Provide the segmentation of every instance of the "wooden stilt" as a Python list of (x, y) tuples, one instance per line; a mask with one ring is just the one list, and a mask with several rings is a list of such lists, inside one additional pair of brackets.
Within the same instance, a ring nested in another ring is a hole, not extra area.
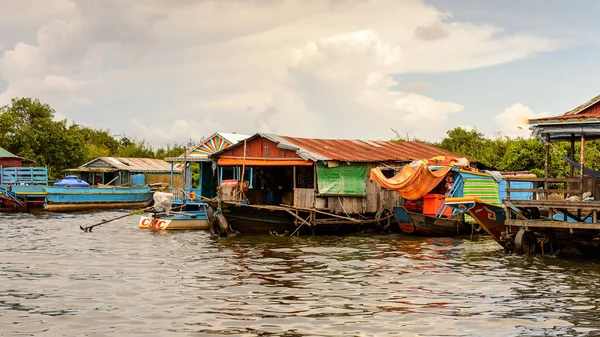
[(580, 163), (581, 167), (580, 172), (580, 195), (583, 196), (584, 190), (584, 178), (585, 158), (585, 136), (582, 132), (581, 136)]
[[(544, 174), (544, 178), (547, 179), (549, 178), (550, 154), (550, 134), (546, 132), (545, 143), (545, 163)], [(544, 186), (543, 199), (546, 200), (548, 199), (547, 191), (548, 189), (548, 182), (544, 180)]]

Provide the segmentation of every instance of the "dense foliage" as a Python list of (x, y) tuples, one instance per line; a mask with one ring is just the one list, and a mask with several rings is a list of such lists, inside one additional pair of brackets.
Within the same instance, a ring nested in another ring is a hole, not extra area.
[(55, 111), (49, 105), (32, 98), (13, 98), (11, 104), (0, 107), (0, 146), (16, 155), (34, 160), (36, 166), (44, 166), (48, 167), (50, 178), (55, 179), (62, 177), (64, 169), (77, 167), (95, 158), (103, 156), (161, 158), (173, 156), (178, 156), (183, 153), (183, 145), (174, 144), (168, 145), (164, 148), (154, 149), (144, 141), (129, 138), (124, 135), (116, 138), (112, 135), (109, 130), (95, 129), (75, 124), (69, 124), (66, 120), (54, 121)]
[[(538, 139), (511, 138), (499, 136), (493, 139), (487, 138), (481, 133), (476, 130), (466, 130), (462, 128), (455, 128), (447, 132), (447, 136), (440, 142), (431, 144), (452, 152), (474, 159), (491, 168), (503, 171), (529, 171), (540, 177), (544, 177), (545, 155), (545, 145)], [(570, 142), (561, 142), (552, 144), (550, 150), (551, 157), (549, 171), (549, 176), (562, 178), (570, 176), (570, 167), (563, 156), (570, 156)], [(596, 170), (600, 170), (600, 141), (586, 141), (585, 148), (586, 166)], [(580, 152), (580, 142), (575, 142), (575, 161), (579, 162)]]
[[(62, 177), (64, 169), (76, 167), (95, 158), (103, 156), (159, 158), (179, 156), (183, 153), (183, 145), (175, 144), (156, 149), (151, 147), (146, 141), (128, 137), (124, 135), (112, 136), (109, 130), (97, 129), (69, 123), (65, 120), (54, 121), (55, 112), (49, 105), (32, 98), (13, 98), (11, 104), (0, 107), (0, 146), (19, 156), (36, 160), (35, 165), (48, 167), (51, 180)], [(448, 131), (446, 136), (441, 142), (430, 144), (475, 160), (490, 168), (505, 171), (529, 171), (543, 177), (545, 161), (545, 151), (543, 143), (536, 139), (512, 138), (498, 136), (490, 139), (476, 130), (467, 130), (463, 128), (456, 128)], [(565, 177), (569, 175), (570, 168), (562, 156), (569, 154), (570, 144), (564, 142), (552, 144), (550, 172), (551, 177)], [(600, 170), (600, 141), (586, 142), (587, 166), (596, 170)], [(579, 142), (575, 147), (575, 159), (579, 159)], [(394, 130), (397, 134), (396, 141), (406, 141)]]

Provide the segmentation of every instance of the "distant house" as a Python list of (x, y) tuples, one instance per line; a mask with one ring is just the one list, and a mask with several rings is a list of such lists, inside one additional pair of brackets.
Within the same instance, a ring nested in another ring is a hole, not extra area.
[[(185, 174), (187, 180), (186, 185), (187, 189), (194, 190), (197, 195), (210, 198), (215, 196), (217, 183), (215, 169), (212, 165), (212, 159), (209, 159), (209, 155), (222, 150), (243, 140), (249, 137), (248, 135), (233, 133), (216, 132), (208, 137), (198, 145), (188, 150), (179, 157), (171, 157), (165, 158), (165, 161), (172, 163), (183, 163), (185, 160), (187, 167), (187, 174)], [(194, 162), (201, 168), (199, 168), (198, 186), (192, 187), (192, 179), (191, 168)], [(172, 185), (177, 188), (182, 187), (178, 182)]]
[(0, 167), (22, 167), (24, 162), (25, 163), (35, 163), (35, 161), (25, 158), (19, 157), (2, 148), (0, 148)]
[[(570, 173), (571, 177), (580, 177), (579, 182), (570, 182), (571, 188), (574, 189), (576, 185), (580, 188), (579, 193), (590, 191), (596, 200), (600, 199), (600, 172), (591, 169), (590, 165), (581, 154), (585, 155), (587, 151), (585, 148), (586, 141), (600, 140), (600, 94), (577, 107), (561, 115), (531, 119), (528, 122), (532, 131), (533, 136), (544, 141), (546, 155), (545, 178), (551, 178), (549, 175), (551, 143), (558, 142), (566, 142), (570, 143), (570, 150), (561, 157), (570, 165)], [(576, 143), (579, 143), (579, 154), (575, 156)], [(575, 190), (566, 193), (578, 193)]]
[[(140, 158), (106, 157), (99, 157), (77, 168), (65, 170), (68, 172), (78, 174), (81, 179), (86, 181), (92, 185), (104, 184), (117, 185), (133, 185), (159, 183), (171, 184), (171, 165), (165, 161), (160, 159)], [(173, 169), (174, 177), (174, 183), (178, 184), (180, 179), (182, 168), (178, 165)], [(139, 180), (143, 175), (143, 181)]]
[[(383, 190), (379, 185), (368, 180), (370, 169), (377, 167), (385, 167), (390, 169), (388, 173), (391, 177), (397, 168), (414, 160), (427, 159), (440, 156), (453, 157), (461, 157), (457, 154), (417, 141), (406, 141), (402, 142), (337, 139), (315, 139), (292, 137), (263, 133), (258, 133), (245, 140), (209, 156), (218, 163), (218, 180), (224, 191), (235, 182), (243, 180), (249, 184), (244, 194), (250, 204), (266, 204), (275, 205), (284, 204), (300, 208), (316, 208), (338, 213), (354, 214), (359, 213), (374, 213), (383, 208), (390, 210), (400, 202), (400, 196), (393, 191)], [(233, 191), (230, 195), (223, 195), (221, 200), (235, 200), (241, 193)]]

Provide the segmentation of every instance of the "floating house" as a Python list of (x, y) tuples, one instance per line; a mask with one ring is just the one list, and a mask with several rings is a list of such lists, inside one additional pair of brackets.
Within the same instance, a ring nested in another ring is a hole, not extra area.
[[(193, 195), (211, 198), (216, 196), (217, 179), (216, 168), (209, 156), (214, 153), (220, 151), (249, 137), (248, 135), (234, 133), (216, 132), (208, 137), (198, 145), (188, 150), (182, 156), (165, 158), (165, 161), (170, 163), (172, 169), (179, 163), (186, 163), (186, 168), (184, 172), (184, 182), (171, 178), (171, 188), (185, 188), (188, 195), (194, 191)], [(198, 181), (194, 183), (192, 177), (192, 169), (193, 165), (199, 165), (199, 172)]]
[(22, 167), (24, 163), (28, 163), (32, 164), (36, 162), (35, 161), (17, 156), (2, 148), (0, 148), (0, 167), (6, 168), (9, 167)]
[(46, 202), (43, 209), (50, 211), (71, 211), (143, 207), (149, 203), (154, 189), (159, 189), (169, 184), (175, 174), (175, 180), (178, 181), (181, 174), (181, 168), (177, 167), (171, 170), (170, 164), (161, 159), (109, 157), (99, 157), (77, 168), (66, 171), (79, 175), (80, 181), (75, 175), (69, 176), (52, 186), (45, 187), (46, 193)]
[(165, 161), (160, 159), (140, 158), (106, 157), (99, 157), (77, 168), (65, 170), (71, 174), (77, 174), (81, 180), (88, 182), (92, 186), (104, 185), (123, 186), (139, 186), (149, 184), (178, 184), (182, 170), (179, 166), (172, 168), (170, 164)]
[(382, 189), (378, 184), (369, 181), (370, 170), (379, 166), (386, 167), (385, 174), (391, 178), (399, 167), (416, 159), (457, 155), (418, 141), (402, 142), (382, 141), (297, 138), (264, 133), (258, 133), (245, 140), (209, 156), (218, 164), (217, 178), (220, 188), (219, 203), (213, 206), (222, 210), (229, 223), (238, 231), (262, 231), (276, 229), (294, 231), (301, 225), (314, 230), (317, 225), (331, 224), (336, 227), (342, 224), (353, 225), (378, 222), (388, 226), (393, 207), (400, 204), (400, 196), (394, 191)]
[[(531, 178), (507, 177), (506, 195), (503, 208), (495, 208), (475, 200), (470, 203), (456, 200), (456, 206), (468, 210), (470, 214), (480, 218), (479, 222), (506, 251), (520, 253), (550, 253), (565, 249), (585, 254), (597, 254), (600, 225), (597, 220), (600, 209), (600, 172), (587, 168), (585, 158), (585, 145), (587, 141), (600, 139), (600, 95), (578, 107), (559, 116), (531, 119), (529, 122), (533, 135), (545, 144), (545, 174), (543, 178)], [(563, 159), (572, 166), (571, 177), (565, 178), (549, 177), (550, 155), (552, 143), (566, 141), (570, 143), (569, 153), (563, 153)], [(533, 199), (517, 199), (512, 196), (518, 193), (533, 193)], [(532, 182), (537, 188), (521, 188), (515, 183)], [(580, 152), (579, 159), (575, 158), (575, 144), (579, 143)]]
[(32, 209), (43, 207), (45, 200), (45, 194), (44, 187), (48, 182), (48, 178), (47, 169), (43, 167), (23, 167), (23, 164), (31, 164), (35, 161), (25, 158), (19, 157), (0, 147), (0, 211), (12, 212), (19, 211), (26, 211)]

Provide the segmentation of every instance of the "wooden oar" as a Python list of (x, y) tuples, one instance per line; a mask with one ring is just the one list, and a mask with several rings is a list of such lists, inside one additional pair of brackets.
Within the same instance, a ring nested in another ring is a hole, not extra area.
[(131, 212), (131, 213), (107, 220), (103, 220), (102, 222), (92, 225), (84, 227), (80, 225), (80, 229), (84, 231), (85, 232), (92, 232), (92, 229), (96, 226), (97, 226), (110, 222), (127, 217), (132, 215), (139, 214), (142, 212), (147, 211), (151, 209), (151, 207), (148, 207), (148, 208)]

